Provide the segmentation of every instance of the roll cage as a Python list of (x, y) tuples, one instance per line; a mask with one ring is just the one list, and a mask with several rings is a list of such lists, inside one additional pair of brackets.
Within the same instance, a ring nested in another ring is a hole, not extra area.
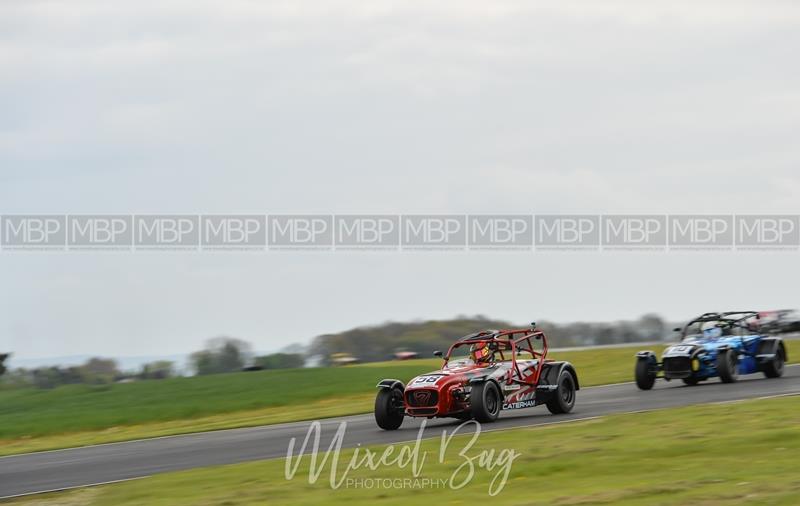
[(682, 329), (681, 338), (683, 340), (690, 336), (695, 334), (688, 334), (689, 329), (693, 324), (711, 322), (718, 322), (730, 328), (740, 328), (752, 332), (753, 330), (747, 325), (747, 321), (753, 318), (760, 319), (760, 314), (755, 311), (730, 311), (719, 313), (706, 313), (688, 322)]
[[(487, 342), (493, 355), (500, 354), (500, 361), (507, 361), (504, 351), (509, 352), (511, 364), (508, 374), (507, 383), (517, 383), (523, 385), (534, 386), (538, 384), (548, 350), (547, 339), (543, 331), (533, 328), (527, 329), (488, 330), (464, 336), (450, 346), (447, 353), (443, 358), (446, 367), (454, 350), (460, 347)], [(518, 352), (526, 352), (531, 354), (534, 359), (538, 360), (535, 366), (533, 374), (529, 376), (530, 380), (524, 378), (517, 362)], [(537, 340), (542, 342), (541, 352), (535, 349), (534, 344)]]

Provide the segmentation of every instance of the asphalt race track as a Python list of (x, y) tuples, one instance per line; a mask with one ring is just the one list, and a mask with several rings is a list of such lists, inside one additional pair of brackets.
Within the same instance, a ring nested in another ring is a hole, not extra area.
[[(0, 498), (56, 490), (148, 476), (156, 473), (286, 456), (290, 438), (297, 437), (299, 446), (305, 437), (311, 422), (284, 424), (201, 433), (4, 457), (0, 458)], [(760, 374), (742, 377), (737, 384), (726, 385), (713, 380), (694, 387), (687, 387), (680, 383), (659, 380), (652, 391), (642, 393), (631, 383), (587, 388), (579, 391), (575, 410), (569, 415), (552, 416), (544, 406), (516, 411), (504, 411), (496, 423), (484, 426), (484, 430), (537, 425), (594, 417), (607, 414), (656, 409), (712, 402), (720, 402), (779, 395), (800, 394), (800, 366), (788, 366), (782, 379), (766, 379)], [(342, 421), (348, 422), (343, 446), (409, 441), (415, 439), (421, 421), (406, 419), (399, 431), (386, 432), (377, 428), (371, 414), (322, 420), (321, 449), (327, 449), (334, 433)], [(453, 430), (460, 422), (445, 419), (427, 420), (426, 437), (439, 437), (443, 429)]]

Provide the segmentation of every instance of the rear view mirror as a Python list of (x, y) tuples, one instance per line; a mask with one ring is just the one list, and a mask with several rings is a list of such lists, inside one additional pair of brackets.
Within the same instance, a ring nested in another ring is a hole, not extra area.
[(443, 354), (441, 351), (437, 350), (433, 352), (433, 355), (440, 358), (444, 355)]

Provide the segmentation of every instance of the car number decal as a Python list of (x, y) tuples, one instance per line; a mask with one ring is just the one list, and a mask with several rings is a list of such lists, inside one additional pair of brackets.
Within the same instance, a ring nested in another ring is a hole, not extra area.
[(684, 346), (674, 346), (672, 347), (667, 350), (667, 354), (684, 354), (689, 352), (692, 348), (692, 346), (688, 346), (682, 345)]
[(416, 385), (423, 384), (435, 384), (441, 376), (420, 376), (413, 381), (412, 384)]

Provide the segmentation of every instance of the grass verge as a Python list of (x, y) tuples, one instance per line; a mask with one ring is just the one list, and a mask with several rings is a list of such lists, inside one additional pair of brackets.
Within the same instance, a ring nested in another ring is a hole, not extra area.
[[(285, 480), (283, 459), (208, 468), (164, 474), (135, 481), (8, 501), (13, 506), (64, 504), (75, 506), (180, 505), (227, 505), (284, 504), (303, 505), (334, 504), (405, 505), (413, 501), (434, 500), (439, 504), (465, 504), (488, 499), (493, 505), (542, 504), (569, 505), (598, 504), (629, 505), (737, 505), (752, 504), (795, 505), (800, 494), (800, 480), (795, 459), (800, 447), (800, 396), (793, 396), (605, 417), (589, 421), (484, 433), (465, 454), (470, 457), (494, 450), (496, 457), (501, 450), (514, 448), (521, 455), (514, 461), (506, 485), (496, 497), (488, 497), (489, 484), (499, 470), (476, 470), (474, 478), (461, 489), (439, 488), (346, 488), (346, 484), (334, 491), (329, 484), (330, 463), (324, 469), (317, 483), (308, 483), (309, 460), (304, 458), (294, 479)], [(420, 477), (448, 480), (465, 460), (458, 453), (465, 447), (468, 437), (456, 437), (448, 446), (443, 463), (438, 461), (440, 440), (424, 440), (419, 451), (426, 456)], [(358, 469), (347, 476), (354, 479), (391, 479), (411, 477), (411, 469), (385, 465), (376, 470)], [(355, 451), (344, 450), (340, 456), (339, 479), (343, 468)]]

